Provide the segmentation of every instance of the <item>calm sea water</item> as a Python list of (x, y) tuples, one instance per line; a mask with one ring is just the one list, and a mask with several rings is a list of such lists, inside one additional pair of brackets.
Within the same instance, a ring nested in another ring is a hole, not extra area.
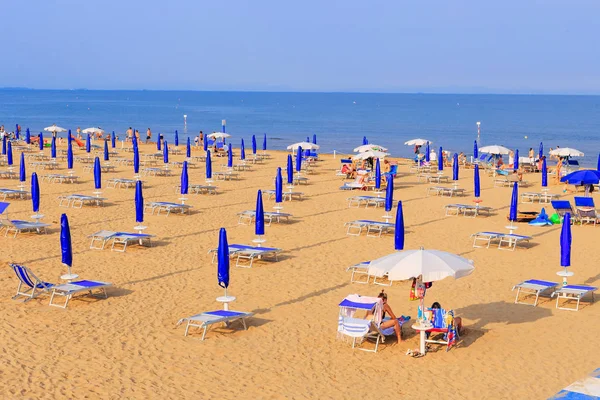
[[(498, 144), (518, 150), (524, 155), (530, 147), (537, 148), (542, 140), (547, 151), (550, 147), (574, 147), (586, 153), (584, 164), (595, 165), (600, 146), (600, 96), (483, 95), (313, 93), (213, 92), (159, 91), (15, 90), (0, 90), (0, 123), (13, 130), (16, 123), (36, 133), (52, 123), (71, 129), (98, 126), (121, 135), (130, 126), (138, 129), (143, 137), (149, 126), (155, 135), (161, 131), (168, 139), (178, 129), (182, 141), (188, 135), (194, 138), (200, 130), (208, 133), (221, 130), (221, 119), (227, 119), (227, 132), (233, 135), (231, 142), (237, 147), (242, 137), (248, 144), (252, 134), (267, 134), (270, 149), (280, 149), (316, 133), (322, 152), (349, 152), (362, 143), (362, 137), (366, 135), (370, 142), (385, 145), (394, 156), (410, 156), (413, 149), (402, 144), (407, 140), (418, 137), (429, 139), (448, 150), (471, 152), (477, 133), (476, 121), (481, 121), (481, 145)], [(184, 126), (184, 114), (188, 116)]]

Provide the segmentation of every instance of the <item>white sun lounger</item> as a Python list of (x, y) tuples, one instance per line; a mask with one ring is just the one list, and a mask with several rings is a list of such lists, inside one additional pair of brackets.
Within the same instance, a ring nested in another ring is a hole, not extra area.
[(228, 310), (217, 310), (215, 311), (205, 312), (191, 316), (191, 317), (184, 318), (178, 321), (177, 326), (184, 322), (187, 322), (184, 336), (188, 336), (189, 328), (192, 327), (204, 328), (201, 340), (204, 340), (208, 329), (213, 325), (222, 323), (226, 325), (234, 321), (239, 320), (243, 323), (244, 330), (247, 330), (246, 319), (254, 315), (253, 313), (247, 312)]
[[(64, 284), (58, 285), (52, 287), (52, 293), (49, 304), (50, 306), (54, 306), (62, 308), (66, 308), (70, 299), (76, 294), (85, 293), (87, 296), (107, 298), (106, 287), (113, 285), (107, 282), (84, 280)], [(65, 302), (62, 304), (58, 304), (54, 302), (55, 296), (61, 296), (65, 297)], [(94, 290), (98, 290), (99, 293), (94, 294)]]
[(502, 234), (498, 245), (498, 249), (503, 250), (507, 250), (514, 251), (518, 243), (525, 242), (529, 242), (533, 237), (523, 235), (509, 234)]
[(479, 206), (460, 204), (449, 204), (445, 206), (445, 216), (455, 215), (459, 215), (461, 213), (466, 217), (468, 216), (475, 217), (479, 215), (484, 211), (488, 216), (493, 208), (489, 207)]
[(16, 264), (9, 264), (13, 269), (19, 280), (19, 283), (16, 295), (12, 297), (13, 300), (17, 300), (21, 297), (25, 297), (24, 302), (28, 301), (50, 291), (54, 285), (50, 283), (41, 280), (27, 267)]
[[(516, 288), (517, 290), (515, 300), (515, 304), (524, 304), (529, 305), (536, 306), (540, 295), (544, 294), (544, 292), (549, 292), (555, 289), (559, 284), (555, 282), (539, 280), (526, 280), (516, 285), (512, 288), (513, 292)], [(526, 295), (534, 295), (535, 297), (533, 304), (518, 300), (522, 291)]]
[[(368, 284), (371, 276), (368, 272), (370, 264), (370, 261), (366, 261), (351, 266), (346, 269), (346, 271), (351, 271), (351, 283)], [(359, 278), (354, 278), (359, 275), (367, 275), (366, 281), (364, 281)]]
[[(264, 217), (267, 222), (267, 226), (270, 226), (273, 221), (280, 223), (282, 218), (285, 218), (286, 223), (292, 215), (288, 213), (270, 212), (264, 212)], [(238, 219), (238, 224), (249, 225), (254, 221), (256, 213), (254, 210), (249, 210), (238, 213), (239, 218)]]
[(381, 197), (371, 196), (354, 196), (347, 199), (348, 201), (348, 207), (350, 208), (354, 206), (357, 208), (364, 204), (367, 209), (371, 204), (376, 208), (380, 206), (383, 206), (385, 202), (385, 198)]
[(154, 235), (147, 234), (120, 232), (101, 230), (87, 237), (91, 238), (90, 249), (94, 249), (103, 250), (108, 242), (112, 240), (111, 251), (125, 252), (128, 244), (131, 242), (136, 242), (140, 245), (146, 244), (151, 248), (151, 239)]
[(217, 194), (217, 186), (210, 185), (192, 184), (189, 188), (191, 192), (198, 194)]
[(151, 214), (157, 213), (157, 215), (160, 215), (161, 211), (166, 212), (168, 217), (172, 211), (177, 211), (181, 214), (189, 213), (189, 211), (192, 207), (192, 206), (184, 204), (169, 202), (151, 202), (145, 206), (151, 209)]
[[(591, 302), (594, 303), (594, 292), (599, 289), (596, 287), (584, 285), (567, 285), (559, 288), (552, 293), (552, 297), (556, 296), (556, 308), (563, 310), (578, 311), (580, 302), (581, 299), (588, 294), (592, 295), (591, 296)], [(576, 300), (576, 308), (565, 307), (569, 300)], [(562, 307), (558, 305), (560, 299), (565, 299), (565, 302)]]
[(58, 197), (59, 201), (59, 206), (69, 208), (69, 207), (76, 208), (82, 208), (86, 204), (99, 206), (103, 206), (106, 198), (79, 194), (71, 194), (73, 195), (60, 196)]
[(46, 233), (46, 227), (51, 226), (51, 224), (30, 221), (16, 220), (0, 219), (0, 232), (5, 228), (5, 238), (12, 230), (14, 233), (13, 237), (16, 237), (19, 233), (24, 232), (29, 232)]
[(107, 187), (110, 188), (131, 188), (135, 187), (137, 181), (133, 179), (123, 178), (112, 178), (108, 180)]
[(366, 227), (367, 231), (367, 236), (372, 237), (381, 237), (382, 233), (387, 233), (394, 232), (395, 227), (394, 223), (385, 222), (369, 220), (355, 220), (355, 221), (346, 222), (345, 226), (347, 226), (347, 235), (354, 236), (360, 236), (362, 232)]
[[(238, 244), (229, 244), (229, 256), (236, 259), (236, 267), (251, 268), (254, 260), (257, 259), (264, 259), (267, 257), (274, 257), (276, 262), (278, 259), (278, 254), (282, 252), (283, 249), (266, 247), (260, 247)], [(213, 253), (212, 260), (214, 264), (218, 249), (212, 249), (208, 253)], [(249, 261), (248, 263), (243, 263), (243, 259)]]
[(27, 192), (29, 191), (12, 189), (3, 188), (1, 189), (0, 190), (0, 196), (3, 196), (3, 201), (7, 199), (7, 198), (18, 199), (27, 199), (31, 193)]
[(41, 176), (41, 180), (43, 181), (45, 180), (50, 183), (76, 183), (78, 179), (78, 176), (73, 175), (55, 174), (49, 174)]
[[(282, 194), (282, 200), (285, 201), (292, 201), (295, 197), (295, 199), (302, 200), (303, 193), (299, 192), (283, 191)], [(263, 195), (267, 195), (269, 200), (273, 198), (275, 198), (275, 190), (263, 190), (262, 193)]]

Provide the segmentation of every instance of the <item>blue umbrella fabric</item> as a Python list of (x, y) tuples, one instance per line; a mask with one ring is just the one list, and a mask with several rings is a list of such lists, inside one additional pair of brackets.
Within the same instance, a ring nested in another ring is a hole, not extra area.
[(179, 139), (178, 132), (179, 131), (175, 130), (175, 139), (174, 137), (175, 146), (178, 147), (179, 145)]
[(587, 185), (596, 184), (600, 183), (600, 171), (596, 170), (578, 170), (567, 175), (561, 178), (561, 182), (567, 182), (573, 185)]
[(211, 153), (212, 152), (208, 151), (206, 157), (206, 179), (211, 179), (212, 177), (212, 168), (211, 157)]
[(302, 159), (302, 147), (300, 146), (299, 145), (296, 154), (296, 172), (300, 172), (301, 171)]
[(478, 164), (475, 164), (474, 169), (474, 194), (475, 198), (479, 198), (480, 196), (480, 183), (479, 168)]
[(2, 139), (2, 155), (6, 155), (7, 151), (7, 135), (4, 135)]
[(258, 237), (265, 234), (264, 215), (263, 203), (262, 198), (262, 194), (261, 190), (258, 190), (257, 197), (255, 213), (255, 233)]
[(17, 140), (18, 139), (20, 138), (20, 134), (21, 128), (20, 130), (19, 124), (16, 124), (15, 135)]
[(27, 144), (30, 144), (31, 142), (31, 136), (29, 128), (27, 128), (26, 131), (26, 135), (25, 140)]
[(23, 152), (21, 153), (20, 166), (20, 170), (19, 181), (21, 182), (25, 182), (26, 180), (26, 173), (25, 156)]
[(539, 149), (539, 151), (538, 156), (540, 160), (543, 156), (543, 152), (544, 148), (543, 147), (543, 142), (540, 142)]
[(86, 141), (86, 152), (89, 153), (91, 152), (91, 139), (90, 134), (87, 134)]
[(181, 186), (180, 192), (183, 196), (184, 195), (188, 194), (188, 189), (189, 185), (188, 178), (188, 165), (187, 161), (184, 161), (183, 164), (182, 169), (180, 186)]
[(547, 167), (546, 160), (544, 157), (542, 161), (541, 180), (541, 185), (542, 187), (546, 187), (548, 186), (547, 171)]
[(458, 154), (456, 153), (454, 153), (453, 158), (453, 165), (452, 167), (453, 171), (453, 175), (452, 180), (454, 181), (458, 181), (459, 179), (459, 169)]
[(205, 136), (203, 140), (203, 148), (205, 152), (208, 151), (208, 139), (209, 141), (208, 137)]
[(275, 181), (275, 202), (278, 203), (282, 203), (283, 199), (282, 198), (283, 189), (281, 168), (279, 166), (277, 169), (277, 173)]
[(38, 134), (39, 147), (40, 151), (43, 151), (44, 147), (44, 144), (43, 133), (40, 132), (39, 136)]
[(560, 265), (564, 267), (570, 266), (571, 262), (571, 246), (572, 242), (571, 225), (571, 213), (566, 213), (563, 219), (560, 237), (560, 259), (561, 257)]
[(509, 217), (509, 221), (513, 222), (517, 221), (518, 207), (518, 184), (515, 182), (513, 185), (513, 187), (510, 206)]
[(307, 135), (306, 140), (307, 141), (305, 142), (310, 143), (310, 139)]
[(61, 216), (61, 229), (60, 234), (61, 256), (61, 262), (69, 268), (69, 275), (73, 262), (73, 257), (70, 231), (69, 222), (66, 214), (63, 213)]
[(430, 147), (429, 140), (426, 144), (425, 153), (425, 160), (426, 162), (430, 162)]
[(244, 141), (245, 140), (241, 139), (241, 143), (240, 158), (241, 160), (245, 160), (245, 146)]
[(287, 163), (287, 182), (288, 184), (292, 184), (293, 182), (293, 165), (292, 158), (291, 154), (288, 154)]
[(134, 198), (136, 214), (136, 222), (141, 224), (144, 220), (144, 203), (142, 181), (138, 180), (136, 183), (135, 196)]
[(137, 174), (139, 173), (139, 164), (140, 166), (139, 157), (139, 150), (137, 146), (134, 146), (133, 151), (134, 149), (133, 162), (134, 173)]
[(375, 189), (380, 189), (381, 187), (381, 177), (380, 162), (379, 158), (377, 158), (375, 168)]
[(8, 166), (12, 166), (13, 164), (13, 159), (12, 146), (11, 142), (8, 142), (7, 147), (7, 162)]
[(262, 150), (265, 151), (267, 150), (267, 137), (266, 132), (263, 137), (263, 139)]
[(404, 249), (405, 235), (402, 201), (398, 201), (396, 219), (395, 223), (394, 244), (395, 250), (399, 251)]
[(232, 146), (228, 146), (227, 161), (227, 166), (228, 168), (232, 168), (233, 166)]
[(440, 148), (439, 146), (438, 157), (438, 171), (443, 171), (444, 167), (443, 151), (441, 146)]
[(164, 164), (168, 164), (169, 162), (169, 158), (168, 145), (167, 141), (164, 141), (163, 152), (163, 160)]
[(600, 153), (598, 156), (597, 166), (597, 170), (599, 170), (600, 172)]
[(73, 154), (72, 141), (70, 140), (68, 140), (67, 151), (67, 165), (68, 169), (73, 169), (73, 161), (74, 159)]
[(252, 153), (255, 154), (256, 154), (257, 150), (257, 146), (256, 139), (255, 135), (252, 135)]
[(229, 248), (228, 244), (227, 235), (225, 228), (220, 228), (219, 237), (219, 243), (217, 253), (218, 268), (217, 271), (218, 283), (221, 288), (227, 289), (229, 285), (230, 276), (229, 278), (230, 262)]
[(95, 157), (94, 166), (94, 177), (95, 189), (101, 189), (101, 169), (99, 157)]
[(51, 158), (54, 158), (54, 160), (57, 156), (56, 139), (56, 137), (52, 137), (51, 146)]
[(520, 169), (519, 168), (519, 149), (515, 150), (513, 165), (513, 169), (516, 170)]
[(366, 136), (363, 136), (363, 140), (362, 144), (365, 145), (369, 144), (368, 140), (367, 140)]
[(39, 213), (40, 201), (40, 191), (38, 179), (37, 174), (38, 173), (34, 172), (31, 177), (31, 188), (32, 204), (33, 212)]
[(108, 141), (104, 141), (104, 161), (109, 161), (109, 154)]
[(393, 205), (393, 195), (394, 179), (392, 175), (389, 175), (388, 177), (386, 189), (385, 206), (385, 211), (389, 213), (392, 209)]
[(191, 142), (189, 137), (187, 138), (186, 149), (186, 157), (189, 158), (191, 157)]
[(114, 131), (112, 131), (111, 138), (111, 146), (112, 148), (116, 148), (116, 136)]
[(313, 139), (312, 143), (315, 144), (317, 144), (317, 138), (316, 134), (313, 134)]
[(157, 151), (161, 151), (162, 150), (161, 147), (160, 133), (157, 137), (157, 143), (156, 141), (157, 147)]
[(478, 145), (476, 139), (474, 142), (474, 149), (473, 151), (474, 155), (474, 159), (477, 159), (479, 157), (478, 152)]

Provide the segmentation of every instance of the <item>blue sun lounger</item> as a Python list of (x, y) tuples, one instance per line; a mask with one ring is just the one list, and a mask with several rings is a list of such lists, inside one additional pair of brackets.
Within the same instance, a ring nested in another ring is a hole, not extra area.
[[(538, 302), (539, 296), (545, 292), (551, 295), (549, 292), (555, 289), (559, 284), (555, 282), (539, 280), (531, 279), (522, 282), (516, 285), (512, 288), (513, 292), (517, 288), (517, 293), (515, 299), (515, 304), (522, 304), (531, 305), (535, 307)], [(534, 295), (535, 297), (533, 304), (525, 302), (519, 301), (519, 298), (522, 291), (526, 295)]]
[[(596, 287), (584, 285), (567, 285), (559, 288), (552, 293), (552, 297), (556, 296), (556, 309), (578, 311), (580, 302), (581, 299), (587, 295), (591, 295), (591, 302), (594, 303), (594, 292), (599, 289)], [(565, 307), (565, 305), (571, 300), (576, 300), (576, 308)], [(565, 299), (565, 302), (562, 307), (558, 305), (560, 299)]]
[(552, 199), (551, 204), (556, 213), (562, 218), (567, 213), (571, 213), (571, 217), (572, 219), (577, 216), (571, 205), (570, 201), (566, 200), (553, 200)]
[(548, 399), (549, 400), (595, 400), (600, 399), (600, 368), (598, 368), (588, 376), (575, 382)]
[(369, 220), (355, 220), (355, 221), (346, 222), (345, 226), (347, 226), (347, 235), (354, 236), (360, 236), (364, 228), (368, 229), (367, 230), (367, 236), (372, 237), (380, 237), (384, 233), (389, 233), (394, 232), (395, 228), (395, 224), (393, 223), (379, 221)]
[[(62, 308), (66, 308), (69, 302), (76, 294), (83, 293), (88, 296), (95, 297), (100, 297), (107, 298), (106, 287), (113, 285), (106, 282), (86, 280), (81, 280), (53, 286), (49, 305)], [(64, 304), (58, 304), (54, 302), (55, 296), (63, 296), (65, 300)], [(95, 290), (100, 292), (94, 294)]]
[[(276, 262), (278, 259), (278, 254), (282, 252), (283, 249), (266, 247), (257, 247), (248, 245), (236, 244), (229, 244), (229, 252), (230, 258), (236, 258), (236, 267), (251, 268), (254, 260), (257, 259), (263, 259), (267, 257), (274, 257)], [(212, 249), (208, 252), (213, 254), (212, 259), (212, 263), (214, 263), (217, 255), (217, 249)], [(241, 263), (242, 260), (248, 260), (250, 263)]]
[(594, 224), (594, 227), (597, 223), (598, 219), (598, 215), (596, 211), (595, 206), (594, 199), (591, 197), (574, 197), (575, 205), (577, 216), (578, 221), (582, 224), (585, 222)]
[(247, 330), (246, 319), (254, 315), (252, 312), (246, 312), (227, 310), (217, 310), (215, 311), (205, 312), (191, 316), (191, 317), (184, 318), (178, 321), (177, 326), (184, 322), (187, 322), (184, 336), (188, 336), (189, 328), (194, 327), (202, 328), (204, 329), (201, 340), (204, 340), (208, 329), (213, 325), (222, 323), (228, 326), (229, 323), (237, 320), (241, 321), (245, 330)]
[(17, 300), (21, 297), (25, 297), (24, 302), (28, 301), (50, 291), (54, 285), (50, 283), (41, 280), (27, 267), (16, 264), (8, 264), (14, 271), (19, 280), (19, 283), (16, 295), (12, 297), (13, 300)]
[(155, 235), (137, 233), (119, 232), (103, 230), (95, 233), (88, 237), (91, 238), (90, 249), (94, 249), (103, 250), (109, 240), (112, 240), (111, 251), (125, 252), (128, 244), (131, 242), (138, 242), (141, 246), (145, 241), (150, 248), (151, 246), (151, 239)]

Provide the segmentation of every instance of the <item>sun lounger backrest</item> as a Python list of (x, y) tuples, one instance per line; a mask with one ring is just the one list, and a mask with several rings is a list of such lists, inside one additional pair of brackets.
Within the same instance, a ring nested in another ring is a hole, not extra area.
[(397, 173), (398, 169), (398, 165), (396, 164), (392, 165), (391, 165), (389, 173), (390, 173), (390, 174), (395, 176)]
[[(27, 267), (22, 266), (15, 264), (10, 264), (20, 281), (27, 286), (33, 288), (36, 286), (36, 282), (39, 281)], [(29, 274), (33, 275), (33, 279)]]
[(571, 203), (567, 200), (552, 200), (551, 203), (552, 206), (557, 212), (562, 211), (568, 211), (572, 210)]
[(3, 214), (6, 209), (7, 209), (10, 204), (11, 203), (5, 202), (0, 202), (0, 214)]
[(594, 199), (591, 197), (574, 197), (575, 205), (577, 207), (595, 207), (594, 203)]

